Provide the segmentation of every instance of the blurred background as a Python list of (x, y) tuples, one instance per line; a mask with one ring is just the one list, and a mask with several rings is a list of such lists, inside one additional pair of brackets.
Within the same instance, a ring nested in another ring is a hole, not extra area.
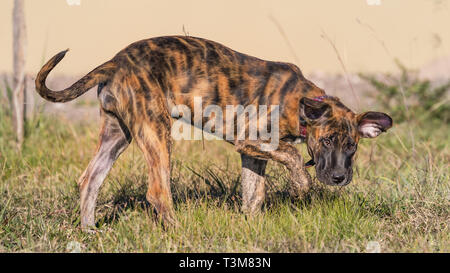
[[(269, 60), (292, 62), (298, 65), (307, 76), (330, 94), (339, 96), (352, 107), (360, 108), (371, 104), (371, 100), (360, 99), (362, 106), (358, 107), (354, 92), (362, 92), (370, 87), (357, 75), (361, 73), (401, 73), (395, 59), (409, 69), (418, 69), (419, 76), (442, 82), (447, 79), (450, 68), (450, 6), (447, 0), (409, 0), (287, 1), (236, 1), (182, 0), (155, 1), (135, 0), (131, 1), (109, 0), (42, 0), (38, 1), (25, 1), (25, 17), (27, 41), (25, 70), (31, 78), (29, 91), (33, 89), (33, 78), (45, 61), (61, 50), (71, 48), (70, 52), (63, 62), (56, 67), (49, 79), (49, 86), (62, 89), (93, 68), (114, 56), (118, 51), (137, 40), (164, 35), (188, 35), (206, 38), (222, 43), (238, 51)], [(3, 78), (8, 78), (13, 68), (13, 50), (12, 19), (13, 1), (0, 1), (0, 38), (0, 72)], [(28, 107), (34, 107), (36, 97), (29, 96)], [(11, 80), (0, 82), (0, 87), (6, 83), (14, 85)], [(85, 99), (96, 98), (91, 91)], [(48, 111), (59, 105), (50, 105)]]
[[(198, 0), (187, 1), (179, 0), (156, 1), (138, 0), (129, 1), (113, 0), (79, 0), (81, 5), (70, 5), (74, 0), (42, 0), (38, 1), (26, 1), (25, 10), (28, 39), (27, 72), (36, 73), (44, 61), (60, 50), (71, 48), (70, 54), (63, 65), (58, 66), (55, 71), (66, 74), (81, 74), (112, 57), (117, 52), (132, 42), (156, 36), (188, 34), (213, 40), (224, 44), (238, 51), (269, 60), (295, 62), (306, 74), (314, 72), (342, 73), (342, 68), (330, 43), (321, 36), (326, 34), (335, 44), (349, 72), (395, 71), (396, 67), (389, 56), (399, 58), (407, 67), (418, 68), (450, 56), (450, 7), (447, 0), (358, 0), (336, 1), (323, 0), (313, 1), (300, 0), (224, 1)], [(13, 1), (0, 1), (0, 36), (3, 40), (0, 44), (0, 71), (12, 71), (12, 13)], [(273, 17), (283, 29), (297, 57), (297, 61), (274, 21)]]

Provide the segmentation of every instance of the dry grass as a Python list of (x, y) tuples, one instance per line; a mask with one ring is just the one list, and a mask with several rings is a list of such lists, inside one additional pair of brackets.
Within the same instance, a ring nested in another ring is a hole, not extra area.
[[(267, 200), (262, 214), (249, 218), (239, 212), (241, 200), (239, 179), (240, 158), (230, 145), (220, 141), (205, 141), (204, 150), (201, 141), (176, 142), (173, 156), (172, 187), (180, 227), (166, 231), (152, 219), (153, 210), (145, 200), (146, 184), (146, 166), (138, 148), (133, 145), (122, 155), (106, 180), (100, 194), (96, 218), (99, 232), (92, 234), (81, 233), (79, 226), (79, 196), (75, 181), (91, 159), (97, 140), (97, 124), (86, 122), (75, 124), (62, 118), (50, 118), (42, 116), (30, 123), (29, 132), (21, 154), (15, 150), (11, 131), (4, 113), (0, 111), (0, 251), (15, 252), (65, 252), (72, 241), (80, 243), (82, 252), (248, 252), (364, 252), (369, 241), (379, 241), (382, 252), (450, 252), (449, 207), (449, 125), (430, 122), (423, 124), (405, 124), (394, 127), (391, 131), (375, 140), (363, 140), (358, 151), (354, 181), (346, 188), (331, 188), (317, 184), (303, 201), (288, 197), (286, 172), (281, 166), (270, 163), (267, 176)], [(415, 134), (415, 149), (413, 150), (408, 131), (411, 126)]]

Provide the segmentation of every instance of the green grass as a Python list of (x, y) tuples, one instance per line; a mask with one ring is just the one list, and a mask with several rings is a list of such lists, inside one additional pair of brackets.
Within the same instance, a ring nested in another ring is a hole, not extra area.
[[(146, 166), (139, 149), (133, 144), (120, 158), (107, 178), (100, 192), (96, 216), (98, 231), (94, 234), (83, 233), (79, 226), (79, 195), (76, 182), (91, 158), (97, 142), (98, 125), (87, 122), (75, 124), (62, 118), (41, 117), (29, 123), (27, 138), (21, 153), (16, 150), (7, 116), (0, 110), (0, 252), (65, 252), (70, 242), (80, 242), (82, 252), (323, 252), (364, 252), (369, 241), (378, 241), (382, 252), (450, 252), (450, 244), (449, 138), (450, 126), (436, 122), (398, 125), (375, 140), (363, 140), (358, 150), (353, 183), (343, 189), (323, 186), (316, 181), (312, 190), (302, 201), (288, 197), (286, 170), (273, 162), (269, 164), (267, 178), (267, 197), (262, 213), (253, 217), (246, 216), (239, 211), (241, 202), (239, 181), (240, 163), (239, 156), (230, 145), (220, 141), (198, 141), (175, 142), (172, 171), (172, 187), (179, 226), (166, 231), (154, 220), (152, 207), (145, 201), (146, 183)], [(304, 153), (306, 147), (298, 146)]]

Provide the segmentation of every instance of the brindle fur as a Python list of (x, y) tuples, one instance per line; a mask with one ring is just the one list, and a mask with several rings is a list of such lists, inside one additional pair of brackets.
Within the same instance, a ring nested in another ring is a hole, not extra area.
[[(312, 98), (325, 95), (324, 91), (305, 78), (297, 66), (287, 63), (266, 61), (237, 52), (215, 42), (195, 37), (171, 36), (154, 38), (135, 42), (121, 51), (109, 61), (96, 68), (70, 87), (61, 91), (52, 91), (46, 87), (45, 82), (48, 74), (64, 57), (67, 50), (59, 53), (43, 66), (36, 78), (36, 89), (43, 98), (55, 102), (65, 102), (75, 99), (98, 84), (98, 98), (100, 103), (102, 123), (99, 145), (96, 154), (78, 182), (81, 195), (81, 226), (86, 227), (94, 225), (94, 212), (98, 190), (114, 162), (133, 138), (144, 154), (149, 172), (147, 198), (154, 207), (165, 224), (175, 224), (170, 186), (170, 162), (171, 144), (170, 131), (172, 122), (170, 113), (173, 106), (183, 104), (188, 106), (193, 113), (194, 97), (199, 95), (203, 100), (203, 108), (211, 104), (218, 105), (224, 109), (226, 105), (280, 105), (280, 144), (275, 151), (262, 151), (260, 147), (261, 141), (230, 141), (242, 155), (244, 192), (244, 210), (253, 212), (258, 210), (264, 198), (264, 173), (267, 160), (272, 159), (285, 165), (290, 172), (294, 193), (299, 195), (309, 188), (311, 179), (304, 167), (303, 159), (295, 147), (287, 142), (299, 138), (300, 120), (310, 121), (304, 116), (305, 106), (300, 103), (302, 98)], [(325, 101), (330, 107), (326, 125), (314, 126), (314, 121), (308, 122), (308, 147), (313, 158), (315, 148), (323, 135), (332, 132), (340, 132), (357, 142), (359, 137), (355, 127), (357, 116), (337, 100), (329, 98)], [(341, 126), (347, 126), (351, 130), (342, 130)], [(209, 120), (204, 118), (203, 125)]]

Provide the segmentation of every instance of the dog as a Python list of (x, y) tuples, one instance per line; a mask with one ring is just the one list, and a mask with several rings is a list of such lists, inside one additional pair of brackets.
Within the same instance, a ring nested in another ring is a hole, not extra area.
[[(378, 112), (355, 113), (341, 103), (338, 98), (326, 95), (324, 91), (305, 78), (298, 66), (288, 63), (267, 61), (237, 52), (221, 44), (205, 39), (187, 36), (164, 36), (138, 41), (128, 46), (108, 61), (94, 69), (71, 86), (61, 91), (50, 90), (45, 83), (48, 74), (64, 57), (68, 50), (62, 51), (50, 59), (37, 74), (35, 83), (37, 92), (45, 99), (52, 102), (68, 102), (80, 96), (93, 87), (98, 86), (98, 99), (100, 104), (101, 126), (99, 144), (95, 155), (78, 181), (81, 201), (81, 226), (86, 229), (95, 225), (94, 213), (99, 189), (115, 161), (134, 139), (143, 153), (148, 166), (148, 190), (145, 197), (154, 207), (164, 226), (176, 224), (170, 187), (171, 126), (173, 121), (170, 109), (177, 105), (187, 105), (191, 110), (194, 106), (194, 97), (203, 98), (203, 107), (214, 104), (224, 109), (228, 105), (279, 105), (279, 142), (275, 149), (261, 149), (266, 140), (250, 140), (247, 136), (240, 140), (228, 140), (241, 155), (242, 165), (243, 210), (252, 213), (259, 211), (264, 198), (264, 174), (267, 161), (273, 160), (286, 166), (289, 172), (293, 193), (301, 196), (310, 186), (311, 178), (306, 170), (307, 166), (315, 165), (317, 179), (326, 185), (345, 186), (352, 180), (352, 167), (358, 143), (361, 138), (373, 138), (392, 127), (393, 121), (387, 114)], [(293, 144), (299, 141), (305, 142), (311, 159), (307, 164)]]

